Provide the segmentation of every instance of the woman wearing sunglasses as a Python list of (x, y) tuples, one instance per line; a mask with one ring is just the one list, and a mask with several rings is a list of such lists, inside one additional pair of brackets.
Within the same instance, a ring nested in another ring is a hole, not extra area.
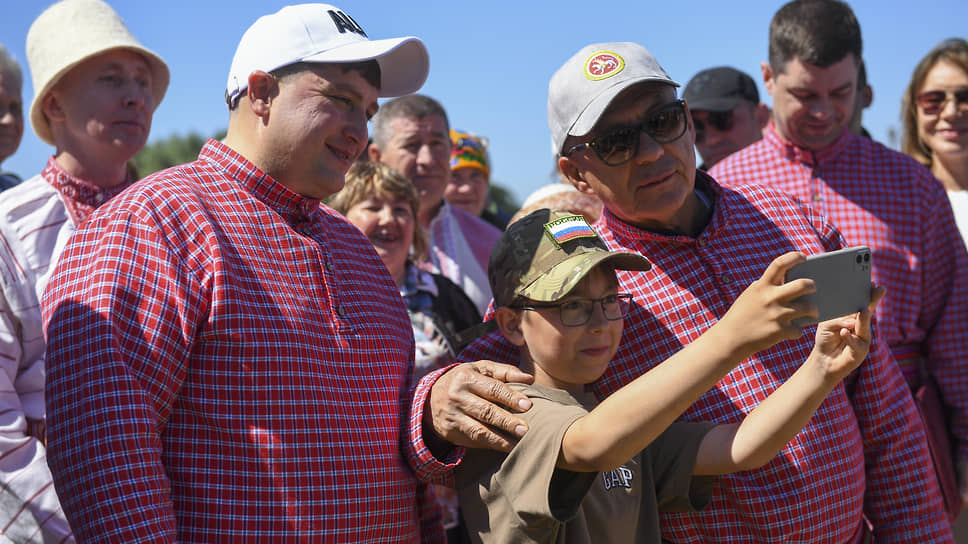
[(915, 69), (903, 100), (902, 113), (904, 128), (902, 139), (902, 150), (930, 168), (947, 190), (957, 222), (963, 237), (968, 241), (968, 40), (953, 38), (941, 42), (922, 59)]

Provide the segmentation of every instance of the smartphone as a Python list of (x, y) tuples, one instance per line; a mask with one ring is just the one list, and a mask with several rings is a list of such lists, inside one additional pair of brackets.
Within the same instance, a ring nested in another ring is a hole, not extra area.
[(809, 278), (815, 281), (817, 289), (814, 293), (800, 298), (816, 306), (819, 311), (819, 317), (815, 319), (807, 317), (796, 319), (791, 324), (803, 327), (823, 321), (856, 313), (870, 304), (872, 255), (868, 246), (856, 246), (835, 251), (808, 256), (805, 262), (795, 266), (787, 272), (786, 281), (802, 278)]

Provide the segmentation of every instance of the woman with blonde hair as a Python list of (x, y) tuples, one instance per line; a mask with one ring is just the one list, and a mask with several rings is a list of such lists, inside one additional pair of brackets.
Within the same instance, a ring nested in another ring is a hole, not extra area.
[(903, 131), (902, 138), (902, 151), (929, 167), (934, 175), (947, 189), (958, 225), (963, 237), (968, 241), (968, 41), (960, 38), (952, 38), (943, 41), (931, 50), (916, 66), (903, 99), (902, 108)]
[(419, 265), (425, 257), (428, 246), (427, 236), (418, 223), (419, 199), (417, 191), (411, 182), (393, 169), (381, 163), (361, 161), (354, 164), (347, 173), (344, 188), (333, 196), (328, 205), (342, 214), (370, 240), (399, 289), (411, 318), (416, 344), (415, 377), (419, 378), (453, 360), (461, 345), (456, 334), (482, 321), (473, 303), (457, 285), (443, 276), (429, 272)]

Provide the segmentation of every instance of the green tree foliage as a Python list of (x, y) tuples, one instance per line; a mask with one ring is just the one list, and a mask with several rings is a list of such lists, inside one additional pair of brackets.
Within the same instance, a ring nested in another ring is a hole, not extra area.
[[(146, 145), (134, 158), (133, 162), (139, 178), (173, 166), (190, 162), (196, 159), (207, 138), (195, 132), (191, 132), (186, 135), (173, 134), (165, 138)], [(520, 207), (510, 190), (492, 180), (490, 187), (490, 198), (497, 203), (500, 209), (506, 211), (509, 215), (515, 213)], [(223, 130), (210, 137), (220, 141), (227, 133)]]
[(490, 198), (497, 203), (499, 208), (512, 216), (521, 206), (516, 201), (510, 190), (492, 180), (489, 187)]
[[(155, 172), (177, 165), (193, 161), (196, 159), (207, 138), (195, 132), (184, 135), (174, 134), (163, 139), (147, 145), (134, 157), (133, 162), (139, 177), (144, 177)], [(226, 135), (224, 130), (210, 137), (214, 139), (222, 139)]]

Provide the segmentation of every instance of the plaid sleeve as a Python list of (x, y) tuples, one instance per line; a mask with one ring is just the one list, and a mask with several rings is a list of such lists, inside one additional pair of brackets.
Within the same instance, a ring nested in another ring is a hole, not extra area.
[(899, 369), (884, 343), (875, 341), (868, 359), (862, 366), (851, 401), (863, 436), (867, 484), (864, 501), (864, 511), (874, 524), (878, 543), (951, 542), (950, 526), (944, 515), (937, 483), (926, 445), (926, 438), (911, 396)]
[(437, 460), (424, 441), (424, 427), (423, 422), (426, 406), (429, 402), (431, 389), (438, 379), (446, 372), (457, 365), (454, 364), (427, 374), (417, 384), (412, 396), (412, 401), (409, 420), (409, 439), (404, 446), (406, 456), (414, 468), (418, 478), (423, 482), (437, 483), (453, 487), (453, 469), (463, 456), (464, 449), (459, 447), (453, 449), (444, 460)]
[(183, 379), (192, 336), (201, 312), (202, 287), (183, 271), (190, 268), (175, 261), (166, 241), (151, 222), (131, 213), (118, 212), (91, 220), (71, 239), (47, 288), (43, 302), (45, 326), (48, 338), (47, 379), (49, 462), (68, 517), (80, 540), (105, 540), (129, 542), (176, 540), (176, 526), (168, 479), (162, 465), (161, 435), (174, 394)]
[(950, 428), (956, 440), (956, 452), (959, 459), (968, 458), (968, 342), (965, 335), (965, 324), (968, 320), (968, 252), (950, 210), (950, 202), (943, 188), (933, 177), (925, 182), (933, 188), (924, 192), (931, 196), (923, 207), (922, 223), (924, 227), (921, 273), (922, 293), (918, 322), (931, 325), (922, 344), (922, 349), (929, 372), (939, 382), (946, 406), (951, 407)]

